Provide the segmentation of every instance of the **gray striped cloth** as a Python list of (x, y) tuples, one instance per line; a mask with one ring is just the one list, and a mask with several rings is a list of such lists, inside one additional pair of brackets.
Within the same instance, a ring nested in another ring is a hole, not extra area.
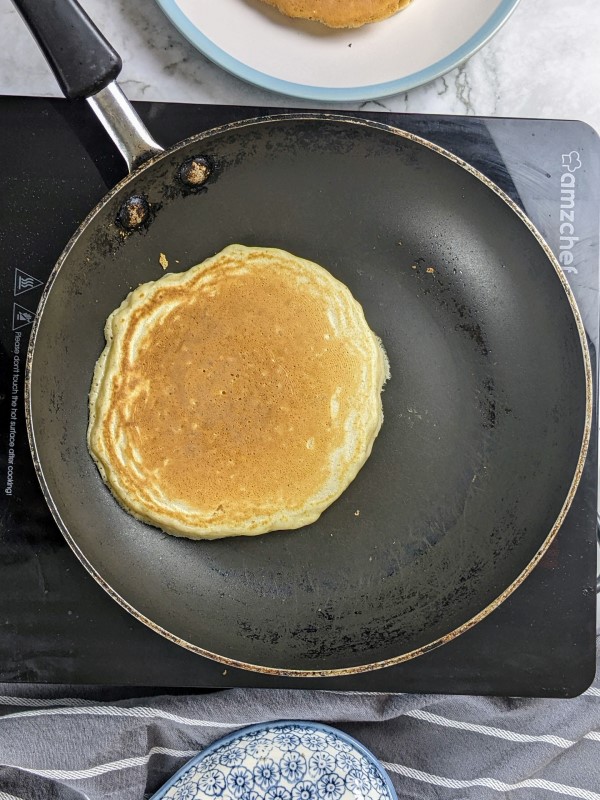
[(66, 697), (63, 690), (41, 687), (0, 688), (0, 800), (138, 800), (149, 797), (183, 764), (217, 738), (249, 724), (280, 719), (303, 719), (326, 722), (351, 734), (372, 750), (389, 772), (401, 800), (431, 800), (444, 797), (450, 800), (538, 800), (561, 797), (600, 800), (600, 678), (591, 689), (575, 700), (550, 700), (285, 690), (226, 690), (204, 695), (186, 695), (114, 700), (115, 691), (77, 690), (77, 696)]

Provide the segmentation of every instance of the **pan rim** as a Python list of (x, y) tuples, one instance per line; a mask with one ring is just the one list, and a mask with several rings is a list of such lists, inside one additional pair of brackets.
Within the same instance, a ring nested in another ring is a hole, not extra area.
[[(593, 386), (591, 362), (584, 324), (573, 293), (555, 255), (537, 228), (521, 208), (501, 189), (481, 172), (455, 154), (422, 137), (386, 123), (341, 114), (322, 112), (293, 112), (250, 118), (215, 127), (186, 138), (147, 161), (138, 169), (126, 176), (114, 186), (86, 216), (67, 243), (51, 272), (39, 302), (28, 346), (25, 371), (25, 408), (27, 433), (34, 466), (46, 502), (58, 527), (71, 549), (87, 571), (109, 596), (136, 619), (166, 639), (196, 654), (230, 667), (276, 677), (307, 678), (324, 678), (356, 675), (394, 666), (418, 657), (451, 641), (472, 628), (499, 607), (527, 578), (547, 551), (558, 533), (571, 506), (580, 482), (590, 442), (593, 410)], [(247, 127), (286, 121), (336, 122), (376, 129), (414, 142), (453, 162), (475, 177), (502, 200), (536, 239), (554, 270), (566, 295), (577, 329), (585, 377), (586, 407), (581, 447), (572, 482), (556, 520), (539, 548), (527, 565), (504, 591), (483, 609), (460, 626), (428, 643), (408, 652), (387, 659), (335, 669), (298, 669), (265, 666), (230, 658), (198, 646), (172, 633), (147, 617), (124, 598), (104, 579), (82, 551), (65, 524), (49, 490), (38, 453), (33, 420), (31, 388), (35, 347), (40, 323), (50, 292), (63, 264), (83, 232), (95, 217), (133, 178), (184, 147), (227, 132)]]

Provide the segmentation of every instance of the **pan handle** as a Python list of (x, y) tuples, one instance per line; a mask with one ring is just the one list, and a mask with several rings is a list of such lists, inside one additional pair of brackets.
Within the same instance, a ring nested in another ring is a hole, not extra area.
[(121, 71), (122, 63), (120, 57), (100, 32), (76, 0), (13, 0), (14, 4), (32, 33), (45, 56), (65, 96), (70, 99), (86, 98), (102, 124), (124, 157), (130, 172), (150, 157), (163, 151), (162, 147), (154, 140), (114, 79)]
[(86, 99), (107, 132), (125, 159), (129, 172), (132, 172), (153, 156), (160, 153), (164, 150), (153, 138), (116, 81), (112, 81), (105, 87), (95, 94)]

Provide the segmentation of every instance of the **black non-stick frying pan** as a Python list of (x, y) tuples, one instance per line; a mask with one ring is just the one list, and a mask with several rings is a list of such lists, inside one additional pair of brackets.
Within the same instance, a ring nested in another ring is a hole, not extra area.
[[(35, 30), (68, 96), (87, 96), (134, 170), (90, 214), (68, 244), (50, 278), (41, 302), (28, 355), (27, 414), (33, 455), (47, 501), (69, 544), (96, 580), (134, 616), (180, 645), (225, 663), (266, 672), (306, 676), (359, 672), (410, 659), (460, 634), (492, 611), (531, 571), (555, 535), (573, 498), (586, 454), (591, 416), (590, 364), (582, 324), (571, 293), (550, 250), (520, 210), (492, 184), (465, 163), (424, 140), (381, 124), (311, 113), (252, 119), (200, 134), (163, 153), (144, 130), (113, 81), (120, 67), (118, 57), (70, 1), (18, 0), (17, 5)], [(126, 515), (104, 485), (86, 449), (87, 399), (94, 364), (103, 346), (103, 321), (135, 285), (162, 276), (159, 255), (165, 253), (173, 270), (184, 270), (232, 243), (279, 247), (320, 263), (350, 287), (389, 353), (392, 377), (384, 392), (385, 421), (369, 461), (342, 497), (314, 524), (298, 531), (198, 543), (171, 537)]]

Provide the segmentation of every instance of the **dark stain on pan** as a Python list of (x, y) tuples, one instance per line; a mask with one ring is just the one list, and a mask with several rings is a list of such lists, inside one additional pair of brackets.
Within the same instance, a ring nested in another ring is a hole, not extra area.
[(223, 169), (223, 163), (218, 157), (210, 153), (192, 156), (177, 165), (175, 169), (165, 175), (165, 180), (161, 193), (162, 199), (166, 204), (180, 197), (186, 198), (206, 194), (217, 180)]
[(209, 156), (201, 155), (197, 155), (188, 158), (181, 164), (176, 174), (177, 179), (187, 188), (193, 190), (197, 190), (206, 185), (210, 179), (214, 180), (216, 176), (217, 166), (214, 159)]
[(481, 351), (482, 355), (487, 356), (489, 352), (480, 326), (477, 322), (471, 322), (469, 323), (459, 323), (457, 327), (468, 335), (477, 345)]
[(479, 403), (484, 421), (483, 423), (485, 428), (490, 429), (496, 426), (497, 417), (496, 410), (496, 402), (495, 383), (494, 378), (490, 375), (485, 380), (479, 394)]
[[(456, 291), (457, 268), (450, 269), (446, 264), (431, 264), (422, 256), (412, 259), (410, 267), (422, 287), (421, 291), (424, 296), (431, 296), (435, 298), (439, 306), (448, 310), (454, 310), (462, 322), (456, 323), (456, 329), (465, 333), (476, 345), (481, 353), (485, 358), (490, 354), (481, 325), (477, 320), (475, 310), (467, 304), (461, 301)], [(449, 273), (450, 280), (448, 280), (445, 273)]]
[(177, 172), (178, 179), (186, 186), (190, 188), (198, 188), (206, 183), (212, 171), (212, 167), (208, 159), (203, 156), (195, 156), (187, 159), (182, 163)]
[(150, 206), (146, 197), (140, 194), (133, 194), (123, 201), (117, 213), (116, 222), (121, 228), (128, 232), (138, 229), (143, 225), (148, 223), (148, 219), (150, 214)]
[(125, 238), (133, 234), (147, 231), (153, 220), (163, 204), (152, 202), (144, 194), (133, 194), (124, 200), (117, 211), (115, 218), (115, 224), (119, 231), (121, 238)]

